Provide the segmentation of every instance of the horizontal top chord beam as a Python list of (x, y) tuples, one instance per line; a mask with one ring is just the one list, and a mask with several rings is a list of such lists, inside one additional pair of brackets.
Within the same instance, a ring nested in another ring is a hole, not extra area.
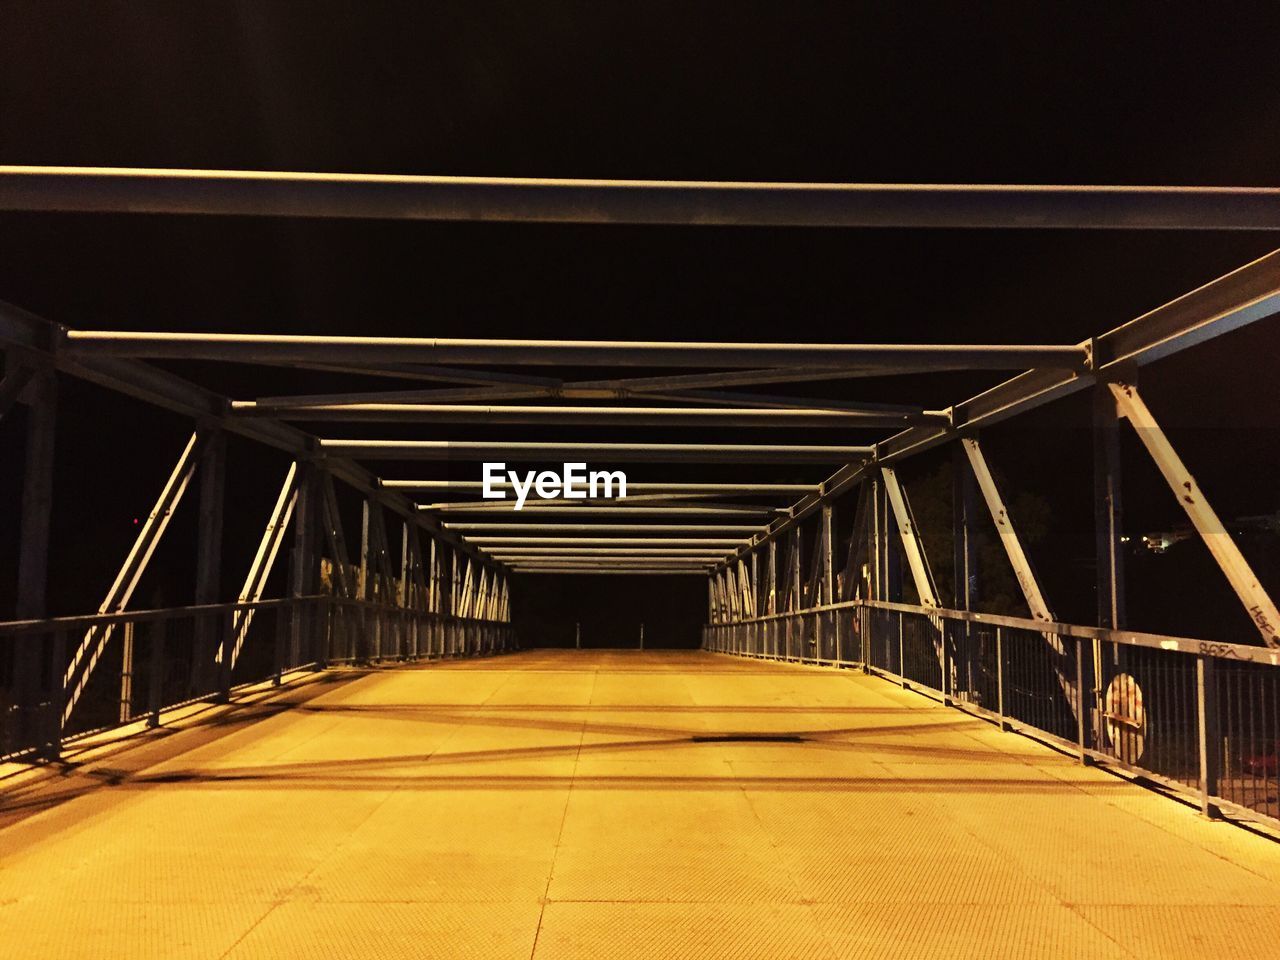
[(462, 221), (831, 227), (1178, 229), (1280, 229), (1280, 191), (1273, 188), (1097, 185), (913, 184), (623, 180), (397, 175), (102, 167), (0, 166), (0, 210)]

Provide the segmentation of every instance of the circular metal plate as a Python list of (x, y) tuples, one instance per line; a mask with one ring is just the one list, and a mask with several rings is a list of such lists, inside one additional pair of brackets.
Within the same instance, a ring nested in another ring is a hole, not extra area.
[(1122, 673), (1115, 676), (1108, 686), (1105, 697), (1105, 725), (1114, 755), (1127, 763), (1137, 763), (1142, 756), (1145, 748), (1146, 720), (1142, 691), (1137, 682), (1131, 675)]

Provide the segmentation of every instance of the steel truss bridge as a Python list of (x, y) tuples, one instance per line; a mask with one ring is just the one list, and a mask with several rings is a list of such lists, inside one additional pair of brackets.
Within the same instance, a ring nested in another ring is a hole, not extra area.
[[(1086, 957), (1275, 950), (1280, 849), (1257, 835), (1280, 829), (1280, 613), (1141, 393), (1141, 368), (1280, 312), (1280, 250), (1084, 342), (1057, 344), (756, 343), (458, 339), (75, 329), (0, 304), (0, 415), (25, 418), (23, 464), (15, 618), (0, 623), (0, 754), (9, 788), (0, 821), (16, 855), (0, 864), (0, 920), (48, 955), (139, 953), (139, 930), (159, 955), (244, 956), (365, 944), (374, 954), (601, 955), (658, 943), (685, 954), (846, 956), (896, 945), (908, 955), (1015, 955), (1050, 942)], [(687, 183), (0, 167), (0, 210), (739, 226), (1280, 230), (1280, 190), (1220, 188)], [(57, 426), (59, 382), (76, 378), (179, 414), (191, 428), (96, 613), (53, 617), (45, 604)], [(1099, 610), (1093, 624), (1062, 623), (1029, 559), (982, 431), (1070, 395), (1091, 394)], [(1119, 434), (1132, 428), (1257, 630), (1252, 643), (1134, 633), (1126, 624)], [(708, 605), (700, 653), (522, 652), (509, 601), (513, 577), (584, 575), (705, 577)], [(482, 501), (479, 481), (379, 475), (380, 464), (483, 462), (677, 465), (669, 482), (650, 474), (618, 502)], [(281, 451), (291, 460), (242, 583), (222, 583), (229, 437)], [(900, 467), (912, 457), (943, 448), (953, 454), (953, 591), (940, 591)], [(171, 360), (385, 378), (386, 390), (227, 397), (171, 372)], [(784, 392), (787, 384), (922, 375), (985, 371), (994, 385), (948, 406), (808, 398)], [(195, 605), (140, 611), (133, 596), (177, 510), (197, 511)], [(979, 613), (976, 528), (993, 522), (1029, 616)], [(438, 440), (434, 424), (598, 427), (601, 440)], [(144, 909), (167, 898), (210, 906), (180, 951), (181, 920)], [(626, 442), (626, 429), (706, 428), (701, 442)], [(826, 464), (824, 481), (772, 483), (764, 467)], [(700, 464), (736, 464), (733, 482), (687, 479)], [(344, 529), (340, 497), (360, 499), (360, 530)], [(714, 440), (724, 427), (755, 430), (757, 443)], [(829, 431), (830, 443), (788, 442), (799, 429)]]

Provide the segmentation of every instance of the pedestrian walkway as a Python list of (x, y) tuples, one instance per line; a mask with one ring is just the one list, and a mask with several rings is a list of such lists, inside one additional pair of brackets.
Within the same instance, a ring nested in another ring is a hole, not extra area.
[(588, 958), (976, 958), (1271, 957), (1280, 952), (1280, 844), (1228, 824), (1208, 822), (1193, 809), (861, 672), (748, 661), (698, 652), (565, 650), (380, 669), (313, 681), (254, 708), (256, 721), (214, 721), (86, 763), (73, 780), (98, 785), (0, 828), (0, 923), (7, 956), (18, 958)]

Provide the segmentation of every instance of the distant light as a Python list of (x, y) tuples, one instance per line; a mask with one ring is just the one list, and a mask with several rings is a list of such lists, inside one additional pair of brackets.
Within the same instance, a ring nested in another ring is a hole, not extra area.
[(1120, 539), (1122, 543), (1130, 542), (1130, 537), (1126, 535), (1122, 535)]
[(133, 517), (133, 524), (138, 526), (139, 522), (139, 518), (135, 517), (134, 519)]

